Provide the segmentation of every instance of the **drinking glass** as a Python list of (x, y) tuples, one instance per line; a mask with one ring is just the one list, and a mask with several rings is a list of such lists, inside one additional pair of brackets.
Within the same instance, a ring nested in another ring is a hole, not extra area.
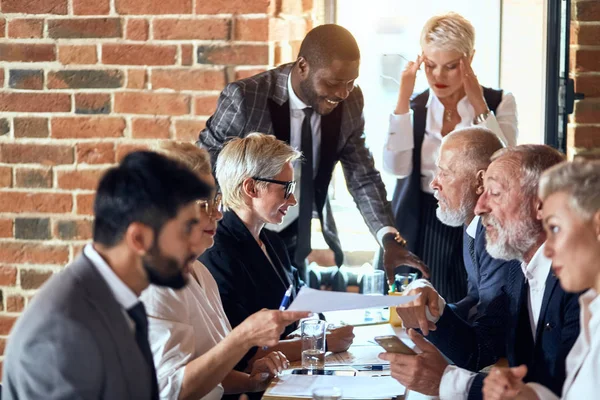
[(326, 321), (318, 320), (306, 320), (301, 323), (302, 360), (302, 368), (311, 370), (318, 369), (324, 369), (325, 365), (326, 339), (326, 329), (327, 325)]
[(312, 395), (312, 400), (342, 400), (342, 390), (337, 387), (318, 387), (313, 390)]

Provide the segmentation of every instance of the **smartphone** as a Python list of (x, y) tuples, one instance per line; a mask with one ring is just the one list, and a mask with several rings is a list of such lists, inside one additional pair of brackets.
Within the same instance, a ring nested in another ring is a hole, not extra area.
[(409, 347), (400, 339), (394, 335), (388, 335), (384, 336), (378, 336), (373, 339), (380, 345), (380, 346), (384, 348), (386, 352), (398, 353), (408, 355), (416, 355), (415, 351)]

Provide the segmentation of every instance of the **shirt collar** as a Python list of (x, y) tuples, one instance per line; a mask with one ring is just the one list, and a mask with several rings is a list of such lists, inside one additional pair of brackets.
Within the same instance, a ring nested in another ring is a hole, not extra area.
[(579, 298), (579, 302), (581, 310), (587, 310), (590, 314), (594, 315), (594, 314), (598, 315), (600, 312), (600, 297), (597, 292), (593, 289), (589, 289), (583, 294)]
[(522, 262), (521, 267), (526, 278), (529, 280), (545, 281), (551, 267), (552, 261), (544, 255), (545, 242), (538, 249), (534, 255), (529, 263)]
[(466, 229), (467, 234), (472, 238), (475, 239), (477, 228), (480, 218), (480, 216), (476, 215)]
[(290, 72), (288, 76), (287, 85), (289, 95), (290, 107), (291, 111), (296, 109), (301, 110), (308, 107), (295, 93), (292, 86), (291, 79), (292, 73)]
[(83, 253), (87, 256), (106, 282), (114, 296), (123, 309), (128, 310), (140, 301), (135, 294), (115, 273), (112, 269), (94, 248), (92, 244), (87, 244), (84, 248)]

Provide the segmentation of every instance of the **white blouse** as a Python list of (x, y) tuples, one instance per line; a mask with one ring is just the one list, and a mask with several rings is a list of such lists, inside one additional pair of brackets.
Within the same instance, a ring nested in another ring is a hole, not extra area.
[[(161, 399), (178, 399), (186, 365), (209, 350), (222, 340), (232, 329), (224, 311), (216, 282), (206, 267), (197, 260), (193, 265), (188, 284), (182, 289), (178, 290), (150, 285), (140, 297), (146, 307), (149, 323), (149, 339), (156, 369)], [(225, 391), (220, 384), (202, 399), (207, 400), (219, 400)]]
[[(399, 115), (391, 113), (388, 133), (383, 152), (383, 170), (402, 179), (412, 173), (414, 140), (413, 125), (413, 112), (411, 109), (408, 113)], [(434, 193), (430, 186), (436, 172), (436, 162), (443, 137), (441, 133), (445, 107), (431, 90), (428, 98), (425, 132), (421, 152), (421, 187), (424, 192)], [(518, 135), (516, 102), (513, 95), (508, 92), (503, 92), (503, 96), (495, 114), (491, 112), (487, 119), (479, 125), (491, 130), (508, 146), (516, 145)], [(457, 104), (457, 111), (461, 118), (461, 122), (456, 125), (456, 129), (473, 126), (475, 111), (465, 95)]]

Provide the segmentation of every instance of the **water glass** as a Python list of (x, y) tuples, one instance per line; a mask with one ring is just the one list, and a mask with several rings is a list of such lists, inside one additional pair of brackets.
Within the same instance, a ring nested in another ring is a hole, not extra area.
[(342, 400), (342, 390), (337, 387), (318, 387), (313, 390), (312, 395), (312, 400)]
[(327, 325), (326, 321), (311, 319), (313, 320), (308, 320), (302, 321), (301, 326), (302, 358), (302, 368), (310, 370), (319, 369), (323, 370), (325, 366), (326, 340), (326, 329)]
[(362, 294), (367, 295), (384, 295), (384, 286), (385, 276), (384, 271), (380, 270), (371, 270), (364, 273), (362, 277)]

